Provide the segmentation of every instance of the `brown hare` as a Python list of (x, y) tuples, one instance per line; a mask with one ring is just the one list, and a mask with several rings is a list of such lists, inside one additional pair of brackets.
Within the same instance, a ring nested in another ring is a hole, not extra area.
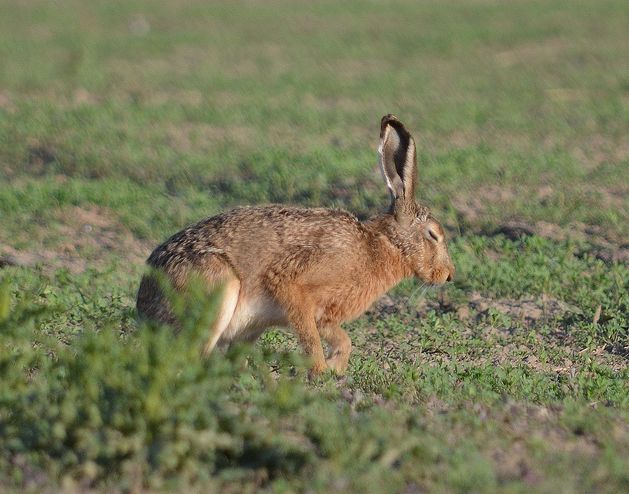
[[(414, 201), (417, 176), (415, 143), (411, 135), (394, 115), (386, 115), (381, 119), (379, 162), (392, 199), (388, 211), (363, 222), (343, 210), (320, 208), (298, 208), (278, 205), (243, 207), (205, 219), (181, 231), (156, 248), (147, 260), (149, 266), (164, 273), (177, 291), (183, 289), (191, 272), (199, 275), (209, 288), (224, 285), (224, 294), (216, 320), (208, 331), (208, 339), (203, 350), (208, 355), (217, 344), (222, 345), (238, 340), (253, 341), (269, 326), (290, 326), (294, 329), (305, 352), (312, 360), (311, 375), (321, 374), (328, 367), (340, 374), (346, 371), (351, 350), (351, 340), (340, 324), (359, 316), (379, 297), (404, 278), (414, 276), (429, 284), (442, 284), (454, 277), (454, 267), (449, 255), (443, 230), (427, 208)], [(155, 275), (147, 274), (142, 279), (137, 297), (137, 310), (142, 316), (177, 325)], [(324, 355), (321, 338), (329, 344), (328, 359)]]

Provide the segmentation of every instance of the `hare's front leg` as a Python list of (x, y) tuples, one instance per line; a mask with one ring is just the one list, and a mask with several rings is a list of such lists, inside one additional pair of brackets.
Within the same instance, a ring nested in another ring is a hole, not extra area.
[(328, 357), (326, 361), (328, 366), (338, 375), (344, 375), (347, 369), (352, 346), (351, 341), (347, 333), (337, 325), (326, 325), (319, 328), (321, 335), (330, 346)]
[(326, 363), (324, 355), (320, 336), (316, 326), (314, 316), (301, 313), (289, 317), (291, 324), (295, 330), (306, 355), (311, 358), (311, 363), (310, 376), (317, 376), (323, 373), (326, 369)]
[(324, 355), (320, 335), (315, 321), (314, 312), (315, 314), (314, 306), (310, 300), (303, 292), (300, 288), (293, 286), (288, 289), (278, 290), (276, 297), (281, 306), (285, 309), (288, 321), (295, 331), (306, 355), (311, 358), (311, 363), (310, 376), (316, 376), (322, 374), (326, 369), (326, 363)]

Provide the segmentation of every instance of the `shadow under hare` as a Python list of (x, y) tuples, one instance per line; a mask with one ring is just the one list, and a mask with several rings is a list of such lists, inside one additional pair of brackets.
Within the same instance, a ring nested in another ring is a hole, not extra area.
[[(361, 223), (354, 215), (342, 210), (322, 208), (299, 208), (278, 205), (243, 207), (208, 218), (177, 233), (155, 249), (147, 260), (149, 266), (164, 273), (175, 290), (183, 290), (191, 274), (199, 275), (209, 290), (218, 286), (224, 286), (224, 295), (203, 351), (208, 355), (216, 345), (225, 345), (235, 341), (255, 341), (269, 326), (288, 326), (293, 328), (312, 363), (311, 376), (330, 368), (340, 375), (346, 371), (351, 350), (351, 340), (340, 324), (360, 316), (382, 294), (405, 278), (414, 276), (429, 284), (442, 284), (452, 279), (454, 272), (442, 227), (432, 216), (429, 209), (415, 202), (415, 190), (417, 179), (416, 148), (412, 136), (394, 115), (386, 115), (381, 119), (379, 161), (392, 200), (388, 211)], [(137, 309), (141, 316), (177, 325), (156, 275), (147, 273), (142, 279), (137, 297)], [(321, 338), (329, 344), (329, 351), (326, 360)]]

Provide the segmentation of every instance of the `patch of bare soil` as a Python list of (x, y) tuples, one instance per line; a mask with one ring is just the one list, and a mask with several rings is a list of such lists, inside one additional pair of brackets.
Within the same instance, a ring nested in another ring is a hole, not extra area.
[(15, 249), (0, 239), (0, 267), (11, 265), (33, 266), (39, 264), (52, 269), (64, 267), (76, 274), (90, 268), (103, 268), (112, 256), (133, 263), (142, 264), (148, 253), (148, 248), (131, 234), (118, 220), (114, 214), (104, 208), (95, 206), (81, 207), (74, 207), (61, 209), (54, 215), (57, 221), (43, 228), (34, 235), (32, 246), (27, 249)]
[(16, 106), (13, 100), (8, 92), (0, 91), (0, 108), (10, 113), (14, 113), (16, 110)]
[(394, 314), (415, 313), (415, 317), (422, 317), (432, 310), (441, 313), (456, 313), (460, 320), (474, 319), (478, 321), (486, 318), (491, 311), (499, 312), (515, 320), (528, 327), (564, 316), (581, 314), (581, 310), (562, 301), (545, 295), (538, 298), (531, 297), (522, 299), (494, 299), (485, 297), (474, 291), (466, 303), (454, 304), (443, 297), (436, 301), (423, 299), (414, 304), (406, 298), (396, 298), (386, 295), (376, 302), (368, 314), (373, 317), (379, 317)]
[[(476, 318), (482, 318), (489, 314), (490, 310), (493, 310), (508, 316), (513, 319), (520, 321), (524, 325), (530, 327), (540, 322), (547, 321), (566, 315), (582, 314), (581, 310), (562, 301), (551, 297), (545, 296), (538, 298), (530, 297), (517, 300), (507, 299), (490, 299), (482, 296), (478, 293), (474, 292), (471, 296), (469, 302), (469, 307), (473, 308), (477, 314)], [(457, 313), (460, 317), (464, 318), (465, 312), (458, 308)]]
[(629, 263), (629, 242), (616, 243), (615, 239), (610, 239), (610, 235), (602, 227), (595, 225), (589, 225), (579, 222), (575, 222), (563, 228), (555, 224), (543, 221), (532, 223), (514, 220), (502, 223), (493, 229), (482, 229), (478, 233), (491, 236), (501, 234), (512, 240), (518, 239), (526, 236), (535, 235), (555, 241), (577, 240), (589, 243), (593, 247), (581, 253), (583, 255), (589, 253), (607, 263), (616, 262)]
[(511, 49), (495, 53), (494, 58), (497, 65), (504, 67), (508, 67), (520, 64), (527, 64), (533, 59), (538, 60), (552, 60), (558, 58), (567, 47), (567, 43), (561, 38), (544, 39), (543, 42), (528, 42), (513, 46)]
[(33, 142), (28, 149), (28, 158), (25, 165), (29, 174), (31, 175), (40, 176), (46, 173), (49, 169), (57, 160), (56, 150), (50, 145)]
[(512, 436), (514, 440), (506, 444), (492, 445), (491, 457), (496, 467), (499, 481), (503, 482), (517, 480), (521, 480), (530, 485), (535, 485), (542, 479), (539, 467), (531, 456), (530, 444), (547, 444), (553, 451), (592, 458), (600, 454), (601, 448), (597, 438), (580, 430), (570, 430), (561, 424), (560, 417), (563, 411), (560, 407), (549, 407), (515, 402), (505, 403), (505, 407), (497, 411), (477, 403), (473, 405), (478, 415), (493, 418), (501, 423), (504, 430)]
[[(549, 335), (536, 334), (537, 341), (564, 350), (573, 344), (573, 335), (569, 332), (570, 321), (584, 316), (582, 310), (561, 300), (544, 295), (540, 297), (527, 297), (520, 299), (491, 299), (473, 291), (465, 302), (453, 303), (442, 297), (437, 300), (420, 300), (415, 302), (405, 297), (393, 297), (386, 295), (376, 302), (367, 315), (374, 320), (394, 314), (407, 319), (410, 325), (413, 320), (425, 317), (431, 310), (439, 314), (453, 314), (465, 324), (464, 334), (471, 334), (480, 329), (483, 338), (493, 342), (491, 351), (465, 357), (466, 361), (481, 364), (490, 361), (497, 366), (516, 360), (538, 371), (572, 375), (577, 369), (568, 351), (561, 359), (542, 363), (531, 350), (530, 344), (523, 341), (519, 329), (540, 327), (546, 323), (552, 323), (552, 331)], [(416, 347), (411, 330), (403, 340), (384, 340), (375, 337), (376, 331), (367, 340), (373, 339), (377, 353), (387, 359), (404, 354), (404, 358), (430, 365), (434, 362), (452, 358), (449, 354), (437, 347), (429, 349)], [(627, 366), (627, 348), (602, 346), (588, 353), (590, 357), (599, 359), (618, 372)], [(509, 320), (495, 319), (501, 315), (507, 316)], [(427, 362), (426, 355), (432, 355)], [(580, 351), (577, 346), (573, 351)]]
[[(616, 262), (629, 263), (629, 242), (619, 234), (615, 234), (598, 225), (585, 224), (581, 222), (574, 222), (564, 227), (545, 221), (530, 222), (516, 219), (504, 221), (494, 226), (486, 226), (487, 204), (508, 204), (516, 199), (519, 193), (515, 189), (496, 186), (486, 186), (470, 197), (454, 198), (453, 203), (459, 218), (459, 229), (479, 235), (488, 236), (503, 235), (512, 240), (516, 240), (528, 236), (535, 235), (555, 241), (584, 241), (592, 247), (586, 252), (607, 263)], [(599, 197), (601, 203), (609, 207), (622, 208), (626, 200), (627, 191), (622, 185), (614, 189), (597, 189), (596, 193)], [(551, 186), (545, 186), (532, 193), (536, 200), (543, 201), (553, 194)], [(453, 230), (458, 230), (451, 225), (446, 225)]]
[(570, 148), (573, 155), (584, 168), (588, 170), (592, 170), (606, 163), (622, 163), (629, 158), (629, 138), (625, 136), (614, 138), (597, 134), (581, 137)]
[(475, 190), (473, 194), (456, 196), (452, 198), (452, 203), (456, 211), (459, 218), (459, 222), (464, 226), (478, 224), (482, 222), (486, 217), (488, 204), (506, 204), (514, 201), (518, 194), (516, 190), (505, 186), (489, 185), (477, 190)]

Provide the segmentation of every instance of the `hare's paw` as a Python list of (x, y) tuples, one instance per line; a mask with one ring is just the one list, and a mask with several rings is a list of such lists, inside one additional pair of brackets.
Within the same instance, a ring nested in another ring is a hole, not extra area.
[(315, 362), (309, 370), (308, 375), (308, 379), (311, 381), (316, 379), (322, 376), (328, 369), (326, 363), (322, 361), (323, 362)]
[(327, 365), (335, 374), (340, 375), (344, 375), (347, 369), (349, 360), (349, 352), (345, 353), (340, 351), (335, 351), (326, 361)]

